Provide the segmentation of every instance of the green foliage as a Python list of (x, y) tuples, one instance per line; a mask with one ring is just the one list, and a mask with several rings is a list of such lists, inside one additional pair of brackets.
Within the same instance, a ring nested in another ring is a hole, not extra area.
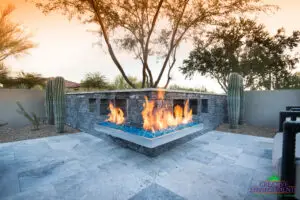
[(39, 74), (34, 73), (30, 73), (20, 72), (16, 78), (11, 77), (7, 76), (5, 78), (1, 79), (0, 78), (0, 83), (2, 84), (4, 88), (10, 88), (27, 89), (31, 89), (35, 87), (39, 86), (44, 89), (45, 85), (46, 78), (44, 78)]
[(300, 89), (300, 76), (299, 72), (297, 72), (295, 73), (290, 76), (289, 76), (287, 80), (280, 84), (283, 87), (280, 89)]
[(20, 89), (28, 89), (27, 85), (26, 85), (22, 83), (21, 83), (17, 85), (16, 84), (15, 88)]
[[(97, 90), (115, 90), (132, 89), (132, 87), (127, 83), (122, 75), (118, 75), (114, 78), (112, 82), (108, 82), (105, 77), (99, 73), (89, 73), (85, 76), (92, 77), (97, 77), (95, 78), (85, 78), (86, 82), (89, 82), (93, 87), (88, 88), (86, 87), (82, 87), (86, 84), (82, 85), (83, 81), (82, 80), (80, 91), (86, 91), (86, 88), (89, 90), (90, 89)], [(168, 86), (168, 89), (177, 90), (183, 90), (190, 91), (211, 93), (203, 86), (199, 88), (195, 88), (183, 87), (175, 84)], [(132, 83), (134, 83), (137, 87), (138, 88), (142, 88), (142, 81), (140, 80), (136, 77), (132, 76), (128, 76), (128, 77)], [(97, 84), (98, 86), (98, 82), (101, 86), (105, 85), (105, 87), (96, 87)]]
[(53, 99), (54, 115), (56, 131), (58, 133), (62, 133), (64, 132), (65, 114), (65, 89), (64, 78), (60, 77), (56, 77), (53, 82)]
[(8, 68), (3, 64), (5, 63), (0, 63), (0, 83), (2, 83), (2, 81), (8, 78), (9, 71)]
[[(105, 76), (98, 72), (94, 72), (96, 73), (87, 73), (85, 76), (84, 80), (81, 81), (81, 91), (82, 89), (93, 90), (104, 90), (123, 89), (132, 89), (132, 88), (126, 81), (122, 75), (120, 75), (116, 76), (112, 83), (109, 82)], [(141, 88), (142, 86), (142, 82), (138, 80), (138, 77), (128, 76), (129, 80), (133, 83), (134, 83), (137, 88)]]
[(228, 90), (227, 100), (228, 110), (228, 116), (230, 128), (234, 129), (238, 127), (240, 115), (241, 99), (241, 87), (243, 87), (240, 74), (235, 73), (231, 73), (229, 77)]
[(19, 109), (15, 111), (17, 111), (20, 114), (27, 118), (31, 123), (33, 127), (33, 130), (39, 130), (40, 120), (34, 112), (30, 112), (32, 113), (30, 114), (27, 112), (26, 111), (19, 101), (16, 102), (16, 103)]
[[(122, 75), (117, 75), (119, 76), (116, 76), (112, 84), (112, 88), (115, 89), (132, 89), (132, 88), (126, 81)], [(129, 80), (136, 85), (136, 88), (141, 88), (142, 86), (142, 81), (139, 81), (137, 77), (129, 76), (128, 75)]]
[[(271, 77), (272, 81), (273, 82), (271, 82), (274, 89), (300, 89), (300, 76), (296, 73), (293, 74), (289, 72), (284, 71), (284, 72), (279, 73), (278, 72), (277, 77)], [(269, 80), (265, 80), (265, 83), (271, 84)]]
[(20, 72), (16, 80), (17, 85), (24, 85), (24, 88), (29, 89), (33, 88), (38, 85), (44, 87), (45, 87), (46, 78), (44, 78), (39, 74), (34, 73), (30, 73)]
[(185, 87), (174, 84), (172, 86), (171, 84), (168, 88), (168, 89), (173, 90), (179, 90), (190, 91), (197, 92), (212, 93), (210, 92), (203, 86), (199, 88), (195, 88)]
[[(138, 87), (132, 83), (126, 74), (122, 65), (119, 60), (114, 47), (127, 51), (136, 59), (140, 62), (142, 83), (142, 87), (157, 87), (166, 71), (168, 76), (173, 68), (176, 61), (176, 50), (184, 40), (193, 38), (194, 34), (201, 31), (206, 26), (214, 25), (240, 13), (246, 14), (261, 11), (269, 10), (270, 6), (264, 5), (262, 0), (205, 0), (200, 1), (176, 0), (159, 0), (155, 1), (137, 0), (126, 0), (122, 1), (108, 0), (35, 0), (36, 6), (46, 13), (60, 11), (69, 18), (76, 17), (86, 23), (90, 23), (98, 26), (100, 35), (104, 39), (108, 52), (116, 66), (126, 81), (132, 88)], [(152, 72), (153, 68), (149, 63), (150, 57), (159, 59), (161, 65), (157, 78)]]
[(46, 86), (36, 85), (32, 88), (30, 89), (35, 90), (44, 91), (45, 88), (44, 87)]
[(80, 86), (84, 88), (91, 89), (110, 89), (110, 85), (105, 76), (98, 72), (94, 72), (96, 73), (87, 73), (85, 76), (84, 80), (82, 80)]
[(19, 85), (16, 79), (11, 77), (7, 77), (6, 79), (0, 80), (0, 84), (1, 83), (3, 88), (15, 88), (22, 87), (24, 86), (19, 86)]
[(217, 80), (222, 88), (226, 92), (228, 88), (228, 78), (230, 73), (236, 72), (242, 75), (244, 79), (245, 88), (256, 89), (279, 89), (292, 86), (286, 84), (291, 77), (291, 70), (296, 68), (298, 61), (298, 57), (291, 52), (299, 45), (300, 39), (300, 31), (294, 31), (291, 36), (286, 36), (283, 29), (279, 29), (277, 33), (273, 36), (265, 30), (264, 26), (252, 20), (240, 18), (239, 20), (233, 19), (223, 23), (212, 31), (207, 33), (205, 37), (201, 35), (197, 39), (196, 48), (190, 52), (188, 59), (184, 60), (183, 65), (180, 69), (187, 77), (192, 77), (197, 72)]
[(48, 124), (53, 125), (54, 125), (54, 119), (53, 102), (53, 82), (55, 81), (51, 80), (49, 80), (47, 81), (46, 90), (46, 112), (48, 123)]
[(16, 82), (16, 80), (10, 77), (9, 74), (10, 71), (9, 70), (4, 64), (3, 62), (0, 62), (0, 85), (5, 88), (6, 87), (8, 87), (9, 88), (14, 86), (17, 85)]

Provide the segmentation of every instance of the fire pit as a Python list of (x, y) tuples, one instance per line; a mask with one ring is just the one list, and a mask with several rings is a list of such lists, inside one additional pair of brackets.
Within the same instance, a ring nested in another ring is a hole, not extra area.
[[(142, 136), (151, 138), (159, 136), (170, 131), (175, 128), (181, 127), (192, 122), (192, 116), (193, 110), (189, 106), (189, 100), (184, 100), (184, 105), (180, 105), (179, 103), (174, 103), (168, 100), (165, 100), (165, 90), (158, 90), (156, 98), (157, 99), (149, 100), (148, 96), (144, 95), (143, 111), (142, 109), (141, 115), (143, 120), (141, 125), (142, 125), (144, 131), (137, 129), (131, 129), (130, 126), (124, 126), (119, 128), (126, 130), (132, 133), (137, 133)], [(113, 101), (110, 101), (108, 106), (109, 112), (107, 121), (112, 123), (102, 123), (102, 125), (117, 128), (119, 127), (113, 124), (121, 125), (125, 124), (126, 120), (124, 116), (124, 112), (125, 108), (119, 107), (114, 105)]]
[(67, 95), (67, 121), (73, 127), (89, 132), (91, 126), (100, 134), (108, 135), (115, 141), (126, 147), (131, 148), (148, 155), (156, 155), (180, 143), (185, 142), (218, 126), (223, 120), (225, 116), (226, 96), (222, 95), (206, 94), (193, 92), (153, 89), (142, 89), (140, 90), (131, 90), (109, 91), (86, 93), (75, 93)]

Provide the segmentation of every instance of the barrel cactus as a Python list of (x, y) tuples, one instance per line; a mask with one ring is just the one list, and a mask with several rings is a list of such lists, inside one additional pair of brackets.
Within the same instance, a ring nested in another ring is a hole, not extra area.
[(53, 103), (53, 80), (49, 80), (47, 81), (46, 90), (46, 114), (48, 122), (48, 124), (53, 125), (54, 125), (54, 120)]
[(239, 74), (235, 73), (231, 73), (229, 77), (228, 90), (227, 100), (228, 106), (228, 115), (230, 128), (234, 129), (237, 128), (239, 122), (240, 112), (240, 103), (241, 83), (241, 77)]
[(54, 115), (56, 131), (58, 133), (63, 133), (64, 131), (65, 110), (65, 91), (64, 78), (60, 77), (56, 77), (53, 82), (53, 97)]
[(243, 77), (241, 75), (240, 77), (241, 86), (240, 89), (240, 112), (239, 123), (240, 125), (244, 124), (244, 113), (245, 109), (244, 105), (245, 107), (244, 103), (245, 99), (244, 94)]

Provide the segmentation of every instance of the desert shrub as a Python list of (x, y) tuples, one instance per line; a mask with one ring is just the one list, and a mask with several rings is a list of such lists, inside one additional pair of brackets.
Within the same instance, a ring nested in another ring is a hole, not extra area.
[(32, 131), (33, 130), (39, 130), (40, 122), (39, 118), (37, 116), (34, 112), (32, 112), (29, 114), (24, 108), (21, 104), (21, 103), (17, 101), (16, 104), (17, 104), (19, 109), (15, 111), (22, 115), (30, 121), (33, 127)]

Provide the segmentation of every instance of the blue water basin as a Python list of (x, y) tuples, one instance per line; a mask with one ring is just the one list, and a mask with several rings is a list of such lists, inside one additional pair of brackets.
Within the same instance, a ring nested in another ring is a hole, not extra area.
[(153, 132), (144, 130), (144, 129), (126, 125), (118, 125), (110, 122), (106, 122), (106, 121), (104, 122), (100, 122), (99, 125), (108, 127), (124, 131), (125, 132), (136, 135), (148, 138), (153, 138), (157, 137), (174, 132), (175, 131), (180, 130), (185, 128), (194, 126), (198, 124), (199, 123), (193, 122), (186, 124), (182, 124), (175, 127), (171, 127), (163, 130)]

